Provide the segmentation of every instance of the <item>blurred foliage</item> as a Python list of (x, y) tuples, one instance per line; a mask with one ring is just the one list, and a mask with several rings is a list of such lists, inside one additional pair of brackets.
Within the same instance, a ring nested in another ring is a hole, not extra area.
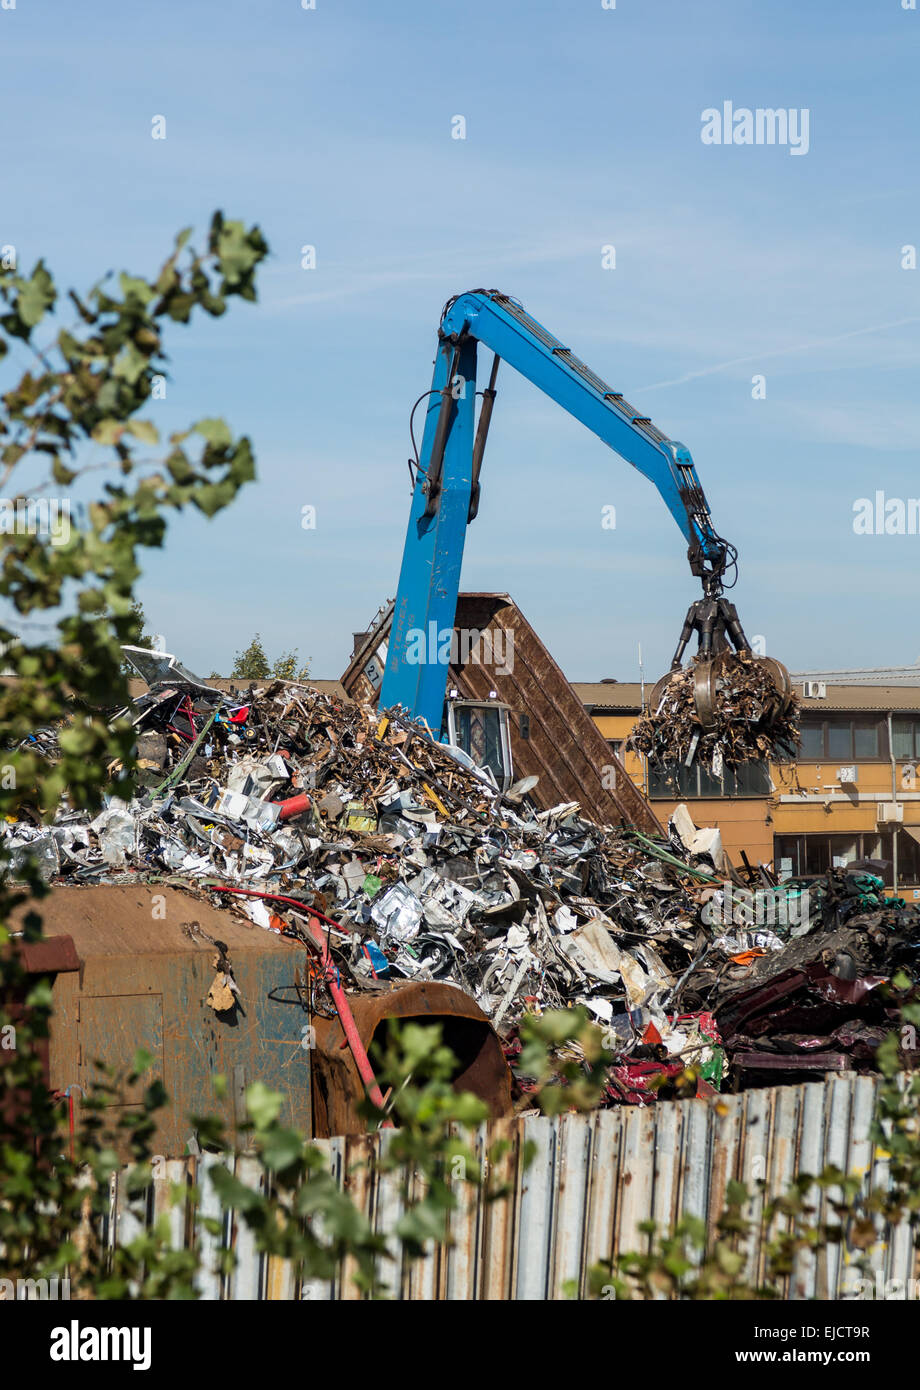
[[(155, 421), (138, 416), (168, 372), (163, 337), (170, 323), (188, 323), (197, 312), (220, 317), (232, 297), (255, 300), (255, 269), (268, 253), (262, 232), (215, 213), (201, 254), (190, 248), (190, 228), (179, 234), (173, 251), (152, 281), (132, 275), (108, 276), (82, 297), (71, 289), (63, 301), (75, 312), (75, 321), (55, 329), (46, 323), (60, 296), (48, 270), (40, 260), (29, 276), (0, 269), (0, 358), (7, 367), (25, 352), (30, 359), (24, 372), (0, 395), (0, 490), (21, 507), (42, 500), (66, 504), (71, 518), (68, 535), (49, 536), (41, 527), (11, 527), (1, 536), (0, 593), (8, 611), (28, 622), (43, 613), (56, 614), (53, 638), (32, 642), (14, 629), (12, 617), (0, 623), (5, 665), (20, 679), (0, 689), (0, 718), (12, 773), (0, 788), (0, 812), (11, 817), (25, 811), (50, 820), (65, 793), (72, 807), (98, 807), (103, 791), (124, 792), (130, 786), (132, 733), (128, 722), (110, 727), (103, 712), (129, 702), (120, 646), (140, 636), (133, 586), (139, 574), (139, 552), (163, 545), (167, 513), (193, 506), (209, 517), (228, 504), (255, 474), (251, 444), (247, 437), (234, 438), (224, 421), (207, 417), (172, 435), (163, 447)], [(28, 742), (37, 725), (62, 725), (60, 760), (49, 766)], [(103, 474), (99, 495), (82, 507), (77, 525), (72, 494), (91, 472)], [(107, 769), (116, 760), (121, 770), (110, 785)], [(28, 494), (17, 488), (17, 479), (27, 472)]]
[[(61, 295), (41, 260), (29, 276), (0, 270), (0, 363), (7, 367), (24, 351), (29, 364), (0, 395), (0, 480), (10, 490), (31, 470), (11, 501), (54, 497), (72, 522), (67, 533), (15, 526), (0, 535), (0, 594), (10, 615), (0, 626), (5, 664), (19, 679), (0, 688), (0, 725), (4, 734), (0, 812), (6, 821), (49, 822), (60, 805), (95, 810), (112, 794), (130, 795), (135, 765), (130, 723), (109, 721), (106, 713), (130, 702), (121, 643), (144, 645), (144, 613), (133, 592), (142, 550), (163, 545), (167, 513), (192, 506), (211, 518), (255, 475), (252, 447), (221, 419), (206, 418), (172, 435), (163, 447), (155, 422), (138, 415), (166, 381), (165, 331), (203, 314), (219, 318), (232, 298), (255, 301), (255, 273), (269, 251), (260, 230), (214, 214), (202, 253), (193, 249), (186, 229), (155, 278), (109, 276), (86, 293)], [(229, 1269), (234, 1255), (220, 1244), (221, 1224), (200, 1214), (201, 1190), (181, 1183), (171, 1197), (193, 1211), (197, 1237), (188, 1248), (171, 1249), (168, 1214), (146, 1223), (147, 1194), (159, 1161), (150, 1148), (165, 1095), (161, 1081), (147, 1077), (152, 1059), (139, 1053), (129, 1077), (114, 1077), (81, 1099), (73, 1137), (68, 1134), (68, 1099), (48, 1094), (37, 1049), (48, 1036), (52, 995), (47, 981), (26, 975), (8, 925), (12, 909), (38, 903), (47, 890), (32, 859), (12, 872), (9, 853), (0, 840), (0, 1153), (0, 1238), (4, 1277), (36, 1279), (68, 1274), (73, 1298), (194, 1298), (204, 1231), (218, 1239), (218, 1267)], [(279, 1121), (283, 1098), (257, 1082), (247, 1092), (249, 1120), (241, 1134), (261, 1168), (258, 1187), (242, 1185), (229, 1161), (209, 1169), (220, 1200), (253, 1232), (257, 1249), (295, 1261), (302, 1278), (327, 1277), (347, 1252), (361, 1287), (375, 1293), (385, 1245), (329, 1172), (321, 1151)], [(385, 1162), (429, 1177), (429, 1189), (408, 1211), (398, 1236), (409, 1256), (421, 1253), (428, 1236), (442, 1234), (459, 1183), (479, 1181), (480, 1171), (456, 1131), (481, 1119), (480, 1103), (452, 1091), (446, 1080), (455, 1062), (433, 1030), (409, 1030), (383, 1062), (395, 1075), (393, 1109), (403, 1127)], [(117, 1177), (140, 1234), (114, 1246), (107, 1238), (111, 1184)], [(219, 1119), (205, 1115), (193, 1119), (201, 1144), (220, 1153), (229, 1147)], [(253, 679), (272, 674), (257, 636), (233, 672)], [(82, 479), (100, 471), (104, 480), (73, 525), (71, 497)], [(45, 760), (30, 738), (40, 725), (59, 731), (60, 759)], [(34, 627), (34, 615), (47, 615), (48, 640), (29, 641), (14, 629), (14, 613)], [(293, 651), (278, 657), (273, 673), (290, 678), (306, 674)], [(125, 1086), (146, 1080), (139, 1108), (115, 1107)], [(41, 916), (30, 909), (22, 922), (26, 941), (40, 938)], [(60, 302), (75, 312), (67, 327), (50, 317)]]

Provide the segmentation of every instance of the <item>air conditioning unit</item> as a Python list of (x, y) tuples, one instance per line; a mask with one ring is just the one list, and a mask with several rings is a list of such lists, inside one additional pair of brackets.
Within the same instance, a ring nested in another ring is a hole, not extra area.
[(806, 698), (821, 699), (826, 698), (826, 683), (822, 681), (805, 681), (803, 684), (803, 693)]
[(902, 802), (879, 802), (877, 805), (877, 823), (903, 822), (904, 807)]

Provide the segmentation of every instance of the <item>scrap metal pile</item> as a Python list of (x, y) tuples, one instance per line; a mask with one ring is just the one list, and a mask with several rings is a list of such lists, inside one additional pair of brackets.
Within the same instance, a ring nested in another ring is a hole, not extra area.
[[(729, 898), (718, 831), (698, 830), (680, 807), (664, 841), (588, 822), (573, 802), (542, 811), (502, 796), (487, 775), (407, 720), (288, 682), (230, 695), (211, 689), (174, 664), (148, 674), (151, 686), (127, 714), (135, 722), (140, 773), (132, 801), (112, 800), (94, 817), (62, 807), (51, 827), (26, 818), (1, 830), (14, 859), (35, 855), (49, 880), (77, 885), (101, 882), (171, 882), (241, 913), (262, 929), (296, 934), (310, 914), (319, 912), (338, 979), (350, 991), (380, 991), (401, 980), (452, 982), (474, 998), (503, 1038), (512, 1066), (520, 1050), (517, 1029), (524, 1014), (580, 1004), (604, 1027), (617, 1061), (610, 1069), (607, 1102), (646, 1102), (692, 1063), (702, 1088), (719, 1089), (731, 1061), (754, 1073), (767, 1052), (796, 1066), (864, 1065), (868, 1044), (888, 1015), (877, 983), (902, 961), (910, 967), (920, 946), (920, 919), (914, 909), (882, 907), (872, 891), (853, 898), (834, 880), (802, 924), (787, 910), (801, 889), (774, 888), (778, 920), (767, 930)], [(330, 1012), (321, 971), (312, 984), (314, 1012)], [(519, 1094), (526, 1096), (529, 1080), (518, 1073)]]
[(785, 670), (779, 664), (743, 653), (725, 652), (715, 658), (696, 657), (688, 666), (670, 673), (653, 687), (649, 708), (635, 724), (628, 745), (660, 767), (692, 766), (695, 760), (718, 778), (724, 767), (734, 768), (748, 761), (782, 757), (798, 746), (798, 699), (788, 686)]
[(894, 1029), (898, 1031), (903, 1065), (918, 1065), (917, 1044), (900, 1025), (897, 998), (887, 986), (897, 976), (915, 982), (920, 978), (920, 910), (898, 898), (885, 898), (882, 878), (873, 873), (836, 869), (822, 877), (781, 886), (787, 909), (777, 928), (749, 932), (733, 944), (748, 948), (743, 970), (719, 970), (711, 981), (700, 971), (694, 988), (711, 1000), (716, 990), (715, 1015), (737, 1076), (749, 1083), (794, 1075), (874, 1069), (876, 1049)]

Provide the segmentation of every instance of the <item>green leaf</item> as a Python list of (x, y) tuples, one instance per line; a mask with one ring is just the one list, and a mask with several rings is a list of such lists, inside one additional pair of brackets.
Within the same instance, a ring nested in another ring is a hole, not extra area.
[(188, 322), (195, 302), (194, 297), (191, 293), (171, 293), (168, 302), (168, 312), (173, 321)]
[(893, 1077), (899, 1069), (900, 1065), (898, 1042), (898, 1036), (894, 1033), (888, 1033), (876, 1051), (876, 1062), (883, 1075), (887, 1077)]
[(246, 1212), (255, 1210), (264, 1204), (265, 1200), (258, 1191), (245, 1185), (220, 1164), (214, 1164), (208, 1171), (211, 1184), (224, 1206)]
[(229, 481), (225, 481), (217, 484), (202, 484), (194, 490), (192, 499), (197, 507), (208, 517), (213, 516), (227, 504), (234, 497), (236, 490), (235, 484)]
[(101, 420), (93, 429), (91, 436), (94, 441), (102, 445), (113, 445), (119, 441), (124, 433), (126, 427), (124, 423), (112, 418)]
[(304, 1146), (304, 1139), (297, 1131), (285, 1129), (270, 1129), (262, 1140), (261, 1155), (266, 1166), (274, 1172), (282, 1172), (300, 1159)]
[(445, 1237), (447, 1216), (451, 1206), (447, 1204), (441, 1205), (432, 1200), (423, 1200), (406, 1212), (396, 1223), (396, 1233), (403, 1240), (418, 1248), (424, 1247), (427, 1241), (443, 1241)]
[(221, 272), (228, 286), (236, 286), (242, 281), (260, 258), (261, 252), (252, 245), (245, 227), (241, 221), (229, 221), (222, 224), (217, 239), (217, 254)]
[(195, 428), (197, 432), (205, 438), (210, 445), (216, 448), (228, 448), (232, 441), (232, 434), (229, 427), (223, 419), (217, 418), (206, 418), (197, 422)]
[(66, 487), (76, 478), (77, 474), (75, 470), (69, 469), (62, 463), (59, 457), (55, 456), (51, 464), (53, 480), (60, 485)]
[(248, 1111), (257, 1129), (265, 1130), (278, 1118), (285, 1100), (283, 1093), (275, 1091), (264, 1085), (261, 1081), (257, 1081), (246, 1089), (245, 1098)]
[(122, 379), (130, 385), (134, 385), (139, 379), (147, 367), (148, 359), (134, 344), (129, 342), (124, 345), (116, 360), (112, 370), (115, 377)]
[(22, 322), (31, 328), (38, 324), (55, 302), (56, 294), (51, 276), (40, 259), (35, 268), (31, 278), (23, 284), (17, 302), (17, 311)]
[(123, 271), (119, 277), (119, 283), (126, 300), (132, 299), (137, 300), (145, 305), (153, 298), (154, 290), (146, 281), (140, 278), (130, 276)]
[(127, 432), (144, 443), (155, 444), (159, 442), (159, 433), (155, 425), (151, 421), (131, 420), (125, 427)]

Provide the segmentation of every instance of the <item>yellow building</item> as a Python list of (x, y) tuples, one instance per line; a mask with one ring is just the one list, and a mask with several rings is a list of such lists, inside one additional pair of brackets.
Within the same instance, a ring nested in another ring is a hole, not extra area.
[(824, 873), (831, 867), (866, 859), (885, 861), (885, 885), (913, 899), (920, 896), (920, 670), (894, 669), (880, 678), (876, 673), (827, 673), (827, 679), (810, 675), (792, 677), (802, 702), (801, 741), (797, 761), (784, 764), (752, 764), (716, 780), (703, 768), (678, 769), (677, 788), (650, 773), (644, 759), (624, 748), (626, 740), (641, 709), (642, 689), (639, 684), (611, 681), (572, 685), (601, 731), (620, 756), (631, 779), (647, 794), (662, 824), (679, 801), (684, 801), (698, 825), (717, 825), (733, 863), (740, 864), (744, 850), (751, 864), (766, 863), (780, 876)]

